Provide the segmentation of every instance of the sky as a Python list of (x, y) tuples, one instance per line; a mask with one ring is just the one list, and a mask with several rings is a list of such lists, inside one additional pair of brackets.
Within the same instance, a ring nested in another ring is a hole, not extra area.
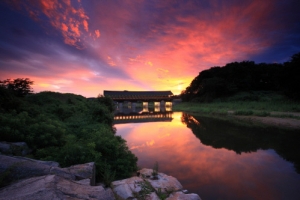
[(202, 71), (215, 66), (223, 66), (228, 63), (249, 60), (258, 63), (282, 63), (288, 61), (292, 55), (300, 52), (300, 1), (296, 0), (225, 0), (123, 0), (0, 0), (0, 80), (22, 78), (30, 78), (34, 83), (33, 88), (34, 92), (47, 91), (78, 94), (87, 97), (94, 97), (103, 94), (103, 90), (161, 91), (171, 90), (174, 94), (178, 94), (187, 87), (194, 78)]

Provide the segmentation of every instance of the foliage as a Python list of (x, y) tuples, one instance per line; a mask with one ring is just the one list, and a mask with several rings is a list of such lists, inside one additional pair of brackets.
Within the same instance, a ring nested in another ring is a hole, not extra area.
[(32, 92), (31, 84), (32, 86), (33, 82), (28, 78), (19, 78), (12, 80), (13, 79), (8, 79), (1, 81), (0, 82), (0, 87), (2, 87), (8, 89), (8, 90), (13, 92), (16, 96), (22, 97)]
[(154, 178), (157, 178), (158, 174), (158, 170), (159, 166), (158, 167), (158, 162), (156, 161), (153, 167), (153, 171), (152, 174)]
[(151, 194), (151, 193), (155, 191), (150, 183), (146, 180), (142, 182), (140, 182), (141, 190), (138, 192), (133, 192), (134, 197), (139, 200), (145, 200), (147, 196)]
[(164, 200), (168, 198), (170, 194), (174, 192), (174, 191), (172, 188), (171, 190), (163, 189), (166, 191), (164, 191), (160, 188), (159, 187), (156, 193), (159, 198), (159, 199)]
[(174, 189), (167, 190), (166, 188), (157, 188), (157, 190), (155, 190), (152, 186), (150, 182), (144, 179), (144, 181), (139, 183), (139, 185), (141, 188), (142, 189), (138, 192), (133, 192), (134, 197), (139, 200), (143, 200), (148, 199), (147, 197), (153, 192), (155, 192), (159, 198), (159, 199), (163, 200), (169, 197), (170, 194), (174, 192)]
[(110, 112), (113, 112), (115, 108), (115, 106), (111, 98), (110, 97), (106, 97), (102, 95), (98, 95), (97, 100), (99, 103), (103, 104), (107, 107)]
[(111, 185), (112, 181), (116, 180), (115, 179), (116, 171), (112, 171), (110, 168), (110, 166), (105, 163), (107, 162), (105, 162), (102, 168), (100, 173), (101, 173), (102, 178), (103, 182), (105, 185), (105, 186), (109, 187)]
[[(283, 113), (287, 118), (286, 112), (300, 112), (300, 106), (299, 102), (290, 99), (283, 95), (280, 95), (275, 92), (269, 92), (258, 91), (256, 92), (243, 92), (226, 98), (222, 98), (216, 99), (212, 102), (208, 103), (201, 103), (201, 104), (194, 102), (184, 102), (173, 106), (173, 111), (177, 111), (194, 112), (205, 114), (218, 114), (225, 115), (230, 114), (243, 115), (266, 116), (279, 116), (275, 112)], [(297, 118), (296, 116), (290, 115), (288, 117)]]
[[(122, 178), (129, 177), (137, 168), (136, 164), (137, 160), (136, 156), (132, 154), (128, 148), (125, 140), (119, 136), (115, 135), (115, 129), (113, 126), (113, 115), (110, 108), (106, 104), (113, 104), (109, 99), (101, 100), (85, 98), (79, 95), (50, 92), (42, 92), (40, 93), (27, 95), (24, 99), (16, 96), (5, 96), (16, 102), (17, 107), (13, 104), (7, 107), (7, 104), (0, 104), (0, 141), (16, 142), (25, 141), (32, 150), (32, 157), (37, 159), (48, 160), (55, 160), (63, 167), (81, 163), (95, 162), (97, 175), (98, 179), (106, 180), (116, 178)], [(9, 94), (8, 89), (3, 88), (4, 94)], [(108, 175), (108, 169), (116, 174)]]
[(276, 63), (268, 64), (264, 63), (256, 64), (252, 61), (235, 62), (227, 64), (222, 67), (213, 67), (207, 70), (200, 72), (198, 76), (194, 78), (188, 87), (180, 95), (183, 101), (204, 102), (211, 102), (218, 98), (228, 97), (241, 92), (258, 91), (274, 91), (279, 93), (281, 92), (290, 98), (297, 100), (300, 100), (300, 81), (299, 77), (300, 73), (300, 53), (293, 55), (290, 61), (283, 64), (274, 64)]
[(289, 97), (293, 99), (300, 100), (300, 81), (299, 77), (300, 73), (300, 52), (292, 56), (290, 61), (284, 64), (285, 68), (280, 75), (280, 82), (282, 86), (283, 92)]

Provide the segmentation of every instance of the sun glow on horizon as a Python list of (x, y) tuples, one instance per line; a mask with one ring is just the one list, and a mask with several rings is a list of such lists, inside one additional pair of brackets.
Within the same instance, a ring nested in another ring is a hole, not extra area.
[[(293, 41), (290, 37), (296, 38), (291, 31), (298, 21), (287, 17), (286, 12), (279, 12), (282, 8), (277, 8), (277, 3), (271, 0), (261, 1), (256, 0), (242, 3), (231, 1), (227, 4), (213, 2), (201, 3), (192, 2), (188, 3), (180, 2), (174, 2), (122, 1), (117, 4), (113, 1), (70, 1), (40, 0), (35, 3), (28, 1), (5, 1), (1, 6), (1, 16), (7, 19), (1, 22), (0, 41), (4, 49), (2, 55), (0, 63), (0, 80), (11, 78), (30, 78), (34, 83), (33, 88), (36, 93), (45, 90), (51, 90), (59, 92), (79, 94), (88, 97), (94, 97), (106, 90), (136, 90), (141, 91), (170, 90), (176, 95), (180, 94), (200, 72), (215, 66), (223, 66), (227, 63), (246, 60), (258, 57), (261, 61), (265, 54), (269, 60), (283, 62), (287, 55), (292, 55), (290, 47), (295, 51), (299, 47), (298, 43), (283, 45), (286, 53), (279, 52), (275, 55), (271, 49), (275, 45), (277, 49), (278, 41)], [(287, 3), (281, 6), (291, 9)], [(67, 79), (71, 82), (59, 82)]]

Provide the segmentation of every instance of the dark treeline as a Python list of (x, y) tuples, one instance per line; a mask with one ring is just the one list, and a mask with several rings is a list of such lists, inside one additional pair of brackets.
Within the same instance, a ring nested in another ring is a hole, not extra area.
[[(96, 162), (96, 170), (98, 179), (108, 183), (114, 179), (129, 177), (133, 171), (137, 170), (137, 159), (135, 155), (131, 153), (127, 146), (126, 141), (119, 136), (115, 135), (115, 129), (113, 126), (113, 116), (114, 104), (110, 98), (102, 97), (91, 99), (86, 98), (82, 96), (73, 94), (64, 94), (52, 92), (42, 92), (35, 94), (30, 94), (31, 90), (27, 86), (32, 84), (29, 79), (20, 79), (15, 82), (13, 81), (1, 81), (0, 88), (0, 141), (15, 142), (26, 142), (32, 151), (30, 157), (43, 160), (51, 160), (59, 162), (62, 167), (83, 163), (92, 162)], [(18, 83), (23, 80), (28, 83), (23, 87), (19, 87)]]
[(210, 102), (217, 98), (227, 97), (240, 92), (257, 91), (273, 91), (281, 93), (292, 99), (300, 100), (300, 52), (291, 57), (290, 61), (283, 64), (278, 64), (274, 63), (270, 64), (263, 63), (257, 64), (252, 61), (235, 62), (227, 64), (222, 67), (213, 67), (207, 70), (200, 72), (198, 76), (194, 78), (190, 85), (181, 94), (182, 101), (187, 101)]

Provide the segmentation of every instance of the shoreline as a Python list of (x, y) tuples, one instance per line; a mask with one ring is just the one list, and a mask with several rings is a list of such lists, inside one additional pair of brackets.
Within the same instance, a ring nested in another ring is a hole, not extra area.
[[(296, 112), (269, 112), (272, 114), (269, 116), (265, 116), (245, 115), (235, 115), (234, 111), (228, 111), (227, 114), (218, 114), (214, 113), (214, 114), (200, 112), (198, 111), (195, 112), (191, 111), (177, 110), (173, 112), (185, 112), (192, 115), (203, 115), (209, 117), (217, 118), (222, 119), (225, 117), (230, 120), (232, 120), (229, 118), (233, 118), (239, 120), (243, 122), (249, 122), (253, 123), (257, 125), (264, 125), (281, 128), (300, 130), (300, 119), (297, 118), (300, 116), (300, 113)], [(293, 118), (290, 117), (295, 117)]]

